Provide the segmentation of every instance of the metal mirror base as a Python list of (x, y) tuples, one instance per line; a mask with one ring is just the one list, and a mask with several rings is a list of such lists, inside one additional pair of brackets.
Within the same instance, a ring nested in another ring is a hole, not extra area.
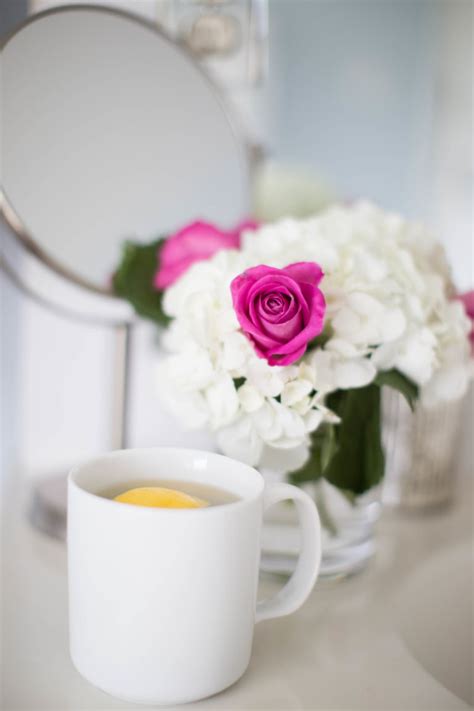
[(67, 528), (67, 475), (63, 474), (46, 478), (34, 486), (29, 515), (31, 523), (38, 529), (49, 536), (65, 541)]

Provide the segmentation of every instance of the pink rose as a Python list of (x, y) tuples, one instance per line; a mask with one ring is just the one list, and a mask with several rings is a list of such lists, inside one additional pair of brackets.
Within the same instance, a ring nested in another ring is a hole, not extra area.
[(474, 290), (462, 294), (458, 295), (457, 298), (463, 303), (466, 313), (468, 317), (471, 321), (471, 330), (469, 336), (470, 341), (471, 345), (471, 351), (474, 356)]
[(259, 226), (255, 221), (247, 220), (238, 225), (234, 230), (227, 232), (221, 230), (209, 223), (198, 221), (190, 224), (166, 239), (161, 251), (159, 259), (159, 266), (154, 279), (154, 286), (161, 291), (172, 285), (193, 263), (210, 258), (219, 250), (224, 249), (239, 248), (241, 232), (246, 229), (255, 229)]
[(308, 343), (322, 331), (326, 305), (323, 294), (317, 287), (323, 277), (323, 271), (318, 264), (310, 262), (300, 262), (278, 269), (262, 265), (247, 270), (232, 281), (231, 288), (234, 309), (243, 331), (252, 342), (258, 355), (267, 360), (270, 365), (289, 365), (302, 357), (306, 350)]

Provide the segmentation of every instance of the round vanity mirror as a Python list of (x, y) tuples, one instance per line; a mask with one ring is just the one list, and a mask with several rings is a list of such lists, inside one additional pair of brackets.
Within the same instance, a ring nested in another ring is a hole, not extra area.
[(119, 258), (121, 243), (128, 237), (148, 240), (200, 216), (226, 226), (240, 219), (248, 208), (248, 178), (245, 145), (231, 123), (219, 95), (197, 63), (184, 51), (152, 25), (122, 12), (103, 8), (74, 6), (56, 9), (34, 16), (3, 43), (2, 60), (2, 137), (3, 155), (2, 180), (5, 199), (32, 238), (28, 245), (44, 263), (72, 281), (99, 291), (109, 291), (110, 275)]
[[(112, 297), (111, 276), (120, 259), (122, 243), (127, 239), (149, 241), (200, 217), (229, 228), (249, 212), (248, 156), (246, 143), (233, 124), (218, 91), (194, 59), (154, 25), (121, 11), (91, 6), (66, 6), (35, 15), (3, 41), (1, 58), (2, 154), (2, 267), (11, 280), (36, 302), (64, 316), (117, 330), (117, 346), (112, 368), (116, 372), (113, 414), (113, 448), (128, 446), (126, 437), (131, 352), (145, 352), (138, 328), (136, 349), (130, 347), (132, 313), (128, 304)], [(64, 477), (39, 485), (33, 515), (38, 526), (60, 536), (64, 534), (65, 514)], [(150, 411), (157, 411), (150, 388), (152, 361), (141, 354), (139, 370), (144, 384), (134, 380), (134, 392), (147, 419), (147, 397)], [(73, 357), (80, 362), (80, 343)]]

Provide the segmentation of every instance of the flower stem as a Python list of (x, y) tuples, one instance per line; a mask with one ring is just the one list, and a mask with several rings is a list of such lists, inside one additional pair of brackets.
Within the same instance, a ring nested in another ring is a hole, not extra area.
[(315, 499), (322, 527), (326, 529), (334, 537), (338, 534), (338, 529), (326, 505), (326, 498), (323, 489), (323, 482), (318, 482), (315, 486)]

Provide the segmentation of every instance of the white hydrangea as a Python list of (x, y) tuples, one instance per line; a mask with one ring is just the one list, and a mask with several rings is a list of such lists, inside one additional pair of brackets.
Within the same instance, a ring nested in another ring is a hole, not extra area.
[[(335, 206), (318, 216), (306, 220), (285, 219), (244, 234), (241, 249), (221, 251), (208, 261), (196, 263), (164, 294), (164, 311), (173, 319), (164, 337), (164, 347), (171, 353), (159, 366), (159, 389), (176, 415), (190, 427), (208, 427), (217, 433), (218, 446), (226, 453), (255, 465), (294, 469), (305, 461), (310, 434), (323, 422), (338, 419), (325, 407), (325, 396), (333, 390), (363, 387), (373, 381), (378, 372), (396, 368), (421, 387), (425, 404), (460, 397), (467, 387), (469, 368), (468, 321), (460, 303), (450, 300), (453, 290), (443, 252), (423, 227), (364, 202), (348, 206)], [(287, 366), (271, 366), (256, 354), (252, 344), (241, 331), (232, 304), (230, 282), (247, 268), (262, 264), (279, 268), (301, 261), (317, 262), (326, 273), (321, 285), (327, 304), (325, 322), (331, 336), (324, 346), (308, 350), (298, 363)]]

